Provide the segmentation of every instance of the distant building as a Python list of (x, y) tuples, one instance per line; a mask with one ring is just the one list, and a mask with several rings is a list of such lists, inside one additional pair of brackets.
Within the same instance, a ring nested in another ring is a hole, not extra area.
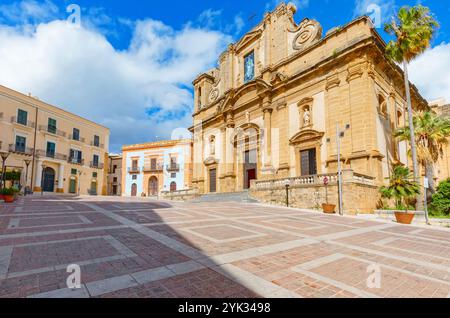
[(122, 195), (127, 196), (157, 196), (163, 191), (168, 191), (185, 190), (189, 188), (192, 180), (192, 140), (187, 139), (181, 140), (171, 140), (125, 146), (122, 148)]
[[(36, 99), (0, 85), (0, 149), (3, 154), (9, 154), (6, 163), (6, 170), (20, 172), (20, 179), (15, 183), (23, 188), (28, 187), (36, 191), (78, 194), (106, 194), (106, 182), (105, 161), (107, 157), (110, 131), (105, 127), (74, 114)], [(28, 171), (25, 165), (29, 162)]]
[(121, 188), (122, 182), (122, 155), (110, 154), (108, 157), (108, 166), (107, 189), (107, 194), (110, 196), (120, 196), (122, 192)]
[[(435, 170), (438, 181), (441, 181), (450, 178), (450, 139), (449, 144), (444, 150), (443, 158), (439, 160), (438, 164), (436, 165)], [(441, 99), (436, 101), (430, 102), (430, 105), (435, 112), (442, 116), (446, 117), (450, 119), (450, 104), (446, 103), (445, 99)]]

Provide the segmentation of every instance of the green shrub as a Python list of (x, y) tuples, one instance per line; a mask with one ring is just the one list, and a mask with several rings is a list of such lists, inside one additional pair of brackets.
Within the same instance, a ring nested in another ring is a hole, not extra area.
[(0, 191), (0, 194), (9, 196), (12, 195), (16, 194), (18, 191), (17, 189), (11, 188), (5, 188)]
[(437, 189), (437, 191), (432, 197), (432, 208), (441, 213), (448, 215), (450, 214), (450, 178), (440, 183)]

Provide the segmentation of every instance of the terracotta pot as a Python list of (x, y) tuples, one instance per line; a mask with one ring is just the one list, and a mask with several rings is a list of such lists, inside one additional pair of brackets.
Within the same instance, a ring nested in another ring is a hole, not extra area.
[(398, 223), (403, 224), (410, 225), (412, 222), (415, 216), (415, 213), (413, 212), (395, 212), (395, 215)]
[(330, 204), (322, 204), (323, 212), (329, 214), (334, 214), (335, 212), (336, 205)]
[(3, 195), (3, 198), (6, 203), (13, 203), (14, 201), (14, 196), (12, 195)]

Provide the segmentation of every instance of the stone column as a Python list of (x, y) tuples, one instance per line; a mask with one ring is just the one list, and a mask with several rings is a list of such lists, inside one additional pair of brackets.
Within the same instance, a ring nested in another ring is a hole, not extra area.
[(57, 193), (64, 193), (64, 165), (62, 164), (59, 165), (58, 178), (58, 184)]
[(39, 192), (43, 189), (41, 189), (42, 183), (42, 176), (43, 168), (42, 166), (43, 162), (41, 161), (37, 161), (37, 166), (35, 178), (35, 185), (33, 191), (35, 192)]
[(271, 168), (272, 166), (272, 115), (273, 109), (271, 108), (267, 108), (263, 109), (264, 118), (265, 144), (265, 148), (264, 146), (265, 151), (264, 158), (264, 168)]

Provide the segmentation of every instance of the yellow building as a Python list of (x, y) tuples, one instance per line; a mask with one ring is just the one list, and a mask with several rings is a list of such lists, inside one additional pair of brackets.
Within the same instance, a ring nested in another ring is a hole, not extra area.
[(107, 189), (107, 194), (110, 196), (120, 196), (122, 192), (122, 155), (110, 154), (108, 157), (108, 166)]
[[(438, 182), (450, 178), (450, 137), (449, 139), (449, 145), (444, 149), (442, 158), (440, 159), (435, 167), (436, 177)], [(446, 101), (443, 99), (436, 101), (430, 103), (431, 108), (439, 115), (450, 119), (450, 104), (446, 104)]]
[(192, 139), (183, 139), (181, 140), (171, 140), (132, 145), (123, 146), (122, 151), (122, 196), (158, 196), (163, 192), (185, 190), (189, 189), (192, 179)]
[[(351, 172), (353, 180), (370, 180), (373, 186), (382, 184), (389, 175), (391, 165), (399, 161), (407, 164), (407, 144), (394, 141), (391, 134), (396, 128), (405, 124), (405, 97), (403, 73), (399, 67), (387, 60), (384, 53), (385, 44), (368, 17), (361, 17), (344, 26), (335, 28), (323, 35), (322, 28), (318, 21), (304, 19), (298, 24), (294, 21), (295, 5), (281, 3), (272, 13), (267, 13), (262, 21), (236, 43), (229, 45), (228, 49), (219, 57), (218, 67), (198, 76), (193, 82), (195, 89), (195, 101), (194, 124), (191, 130), (194, 134), (194, 165), (193, 186), (203, 193), (241, 191), (256, 186), (265, 180), (279, 180), (285, 178), (296, 178), (297, 186), (322, 184), (322, 179), (313, 177), (337, 172), (337, 130), (340, 136), (342, 169)], [(428, 108), (427, 102), (421, 97), (416, 88), (412, 86), (413, 107), (420, 109)]]
[[(28, 187), (36, 192), (43, 190), (49, 192), (80, 194), (106, 194), (106, 176), (104, 164), (107, 157), (109, 141), (109, 129), (86, 119), (46, 103), (37, 98), (25, 95), (0, 85), (0, 140), (2, 153), (9, 155), (6, 161), (7, 170), (21, 172), (21, 179), (17, 182), (22, 187)], [(30, 162), (27, 170), (26, 162)]]

